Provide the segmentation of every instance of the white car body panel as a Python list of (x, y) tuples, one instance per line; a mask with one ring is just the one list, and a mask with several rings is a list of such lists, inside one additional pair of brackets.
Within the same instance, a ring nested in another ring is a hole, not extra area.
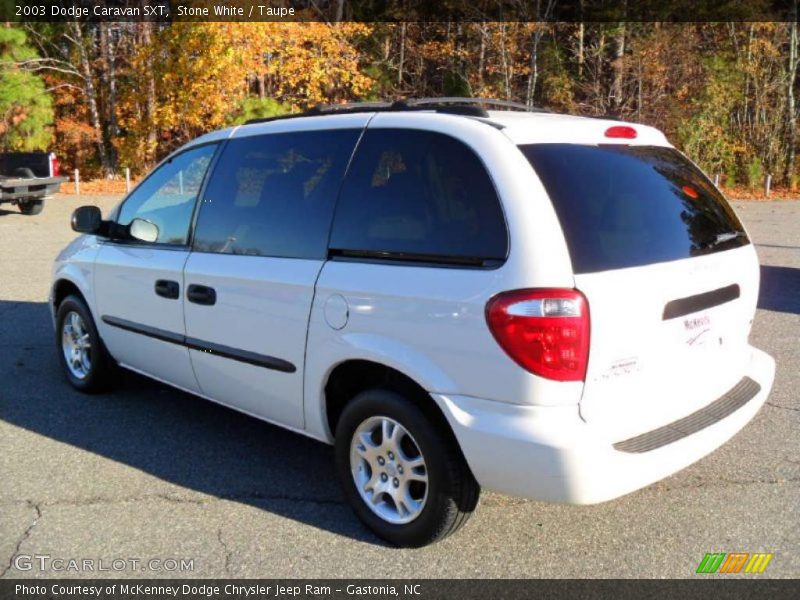
[(365, 127), (372, 117), (372, 113), (358, 113), (356, 114), (344, 114), (327, 116), (323, 119), (315, 117), (302, 117), (290, 119), (282, 119), (253, 124), (241, 127), (230, 129), (230, 138), (235, 139), (259, 135), (284, 133), (289, 132), (346, 129), (359, 129)]
[[(600, 144), (645, 145), (671, 147), (663, 133), (654, 128), (639, 124), (599, 118), (589, 118), (548, 113), (522, 113), (489, 111), (489, 120), (505, 126), (503, 132), (515, 145), (539, 143), (567, 143), (593, 145)], [(633, 127), (637, 134), (636, 138), (609, 138), (604, 135), (609, 127), (626, 126)]]
[(193, 349), (189, 351), (200, 389), (205, 395), (235, 406), (249, 413), (296, 428), (303, 428), (303, 369), (309, 314), (314, 293), (314, 285), (323, 261), (202, 253), (192, 253), (187, 263), (184, 275), (185, 285), (198, 284), (216, 289), (217, 301), (212, 307), (186, 301), (184, 305), (187, 337), (287, 361), (298, 369), (291, 373), (239, 361), (212, 353)]
[[(395, 266), (389, 273), (384, 265), (337, 261), (331, 261), (325, 264), (319, 279), (310, 323), (306, 371), (306, 405), (308, 423), (319, 422), (319, 415), (324, 415), (324, 389), (328, 373), (339, 363), (352, 359), (369, 360), (392, 367), (410, 377), (432, 393), (459, 393), (510, 403), (533, 403), (537, 398), (546, 404), (577, 404), (583, 385), (579, 382), (565, 384), (545, 380), (520, 369), (494, 341), (485, 321), (486, 299), (504, 289), (503, 282), (508, 281), (502, 269), (491, 271), (405, 266)], [(342, 296), (350, 309), (347, 326), (337, 331), (326, 324), (324, 313), (325, 303), (333, 296)]]
[[(85, 298), (94, 299), (94, 288), (93, 283), (96, 257), (101, 245), (96, 236), (81, 235), (68, 244), (58, 255), (52, 269), (52, 276), (53, 282), (67, 282), (75, 286)], [(55, 289), (51, 288), (49, 303), (53, 319), (55, 319), (54, 293)], [(88, 304), (94, 318), (98, 320), (99, 318), (95, 311), (95, 302), (91, 300)]]
[[(750, 356), (748, 337), (757, 299), (759, 273), (756, 254), (751, 244), (734, 249), (693, 258), (613, 271), (578, 275), (575, 281), (590, 302), (592, 321), (592, 343), (586, 382), (581, 401), (581, 415), (587, 422), (600, 424), (619, 439), (647, 431), (690, 414), (731, 388), (742, 376)], [(739, 286), (742, 295), (737, 300), (667, 320), (662, 319), (665, 305), (670, 301), (708, 292), (734, 284)]]
[(131, 366), (160, 379), (173, 382), (184, 390), (199, 391), (186, 347), (108, 324), (103, 318), (120, 319), (153, 328), (169, 334), (185, 336), (183, 305), (181, 300), (164, 298), (154, 293), (154, 281), (161, 279), (180, 282), (182, 290), (183, 269), (189, 254), (186, 250), (161, 249), (151, 246), (137, 246), (109, 243), (104, 243), (95, 259), (94, 292), (96, 324), (101, 337), (112, 356), (122, 364)]
[(483, 487), (513, 495), (547, 501), (577, 504), (593, 504), (613, 499), (662, 479), (695, 462), (727, 441), (752, 419), (766, 400), (772, 386), (775, 369), (774, 360), (762, 351), (752, 348), (747, 368), (740, 375), (748, 375), (762, 386), (759, 393), (731, 415), (693, 434), (651, 451), (638, 454), (618, 451), (612, 445), (619, 440), (602, 426), (587, 422), (580, 418), (576, 407), (513, 406), (460, 396), (433, 395), (452, 427), (473, 473)]

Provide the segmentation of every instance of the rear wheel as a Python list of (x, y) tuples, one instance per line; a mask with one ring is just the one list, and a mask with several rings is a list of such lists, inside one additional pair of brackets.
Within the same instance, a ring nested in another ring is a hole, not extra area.
[(40, 199), (28, 199), (24, 200), (18, 200), (18, 206), (21, 213), (27, 215), (36, 215), (40, 214), (43, 210), (44, 206), (44, 201)]
[(454, 532), (465, 523), (477, 505), (480, 489), (455, 442), (447, 432), (441, 432), (414, 402), (393, 391), (374, 389), (360, 393), (347, 405), (340, 418), (336, 430), (336, 458), (338, 474), (346, 496), (360, 519), (381, 538), (400, 546), (418, 547), (435, 542)]
[(105, 390), (109, 387), (116, 371), (116, 365), (103, 344), (100, 338), (90, 312), (84, 301), (76, 295), (70, 295), (62, 301), (57, 310), (56, 327), (56, 339), (59, 359), (67, 379), (72, 386), (81, 391), (91, 393)]

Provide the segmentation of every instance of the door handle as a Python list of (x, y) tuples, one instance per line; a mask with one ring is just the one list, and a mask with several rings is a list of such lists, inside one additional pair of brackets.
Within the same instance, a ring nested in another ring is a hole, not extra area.
[(180, 286), (179, 286), (178, 282), (169, 280), (162, 280), (160, 279), (155, 282), (154, 290), (157, 295), (170, 299), (178, 299)]
[(186, 296), (189, 302), (190, 302), (202, 305), (214, 305), (216, 302), (216, 293), (214, 289), (205, 285), (190, 284), (187, 289)]

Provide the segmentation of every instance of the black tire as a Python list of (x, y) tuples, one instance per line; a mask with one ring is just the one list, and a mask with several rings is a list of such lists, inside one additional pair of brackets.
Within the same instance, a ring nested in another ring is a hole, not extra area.
[(15, 169), (13, 174), (15, 177), (28, 178), (34, 178), (35, 176), (33, 172), (30, 168), (24, 167), (20, 167)]
[[(386, 389), (372, 389), (360, 393), (347, 404), (337, 424), (335, 436), (335, 450), (337, 471), (345, 495), (358, 517), (379, 537), (397, 546), (418, 547), (437, 542), (454, 532), (464, 524), (477, 506), (480, 489), (450, 431), (442, 431), (442, 424), (438, 428), (416, 403), (400, 394)], [(350, 464), (351, 441), (359, 426), (371, 417), (388, 417), (403, 426), (412, 437), (424, 459), (428, 480), (427, 498), (422, 509), (414, 520), (404, 524), (391, 523), (374, 512), (362, 498), (356, 486)]]
[(21, 213), (27, 215), (36, 215), (40, 214), (43, 210), (44, 206), (44, 200), (38, 199), (29, 199), (25, 200), (18, 200), (18, 206)]
[[(68, 382), (79, 391), (87, 393), (95, 393), (109, 390), (118, 372), (116, 363), (106, 349), (97, 331), (94, 321), (88, 308), (81, 297), (74, 295), (69, 295), (58, 306), (56, 316), (56, 332), (55, 336), (58, 358)], [(91, 366), (84, 377), (78, 377), (68, 366), (63, 347), (64, 343), (63, 331), (65, 319), (72, 313), (78, 313), (89, 337), (90, 348), (89, 353)]]

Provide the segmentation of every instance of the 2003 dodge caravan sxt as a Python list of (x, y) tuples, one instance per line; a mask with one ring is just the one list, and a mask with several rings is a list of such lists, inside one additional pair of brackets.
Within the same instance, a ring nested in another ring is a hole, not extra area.
[(189, 143), (167, 158), (103, 221), (96, 207), (81, 207), (73, 216), (73, 228), (84, 233), (63, 251), (55, 263), (52, 302), (60, 358), (71, 385), (91, 393), (111, 382), (117, 364), (270, 422), (335, 445), (338, 474), (357, 515), (380, 536), (399, 545), (422, 546), (457, 530), (477, 505), (480, 486), (515, 495), (557, 502), (594, 503), (618, 497), (678, 471), (723, 444), (754, 416), (771, 390), (774, 360), (748, 343), (760, 281), (756, 254), (741, 223), (715, 186), (654, 128), (608, 120), (509, 110), (490, 111), (465, 101), (408, 101), (328, 108), (214, 132)]

